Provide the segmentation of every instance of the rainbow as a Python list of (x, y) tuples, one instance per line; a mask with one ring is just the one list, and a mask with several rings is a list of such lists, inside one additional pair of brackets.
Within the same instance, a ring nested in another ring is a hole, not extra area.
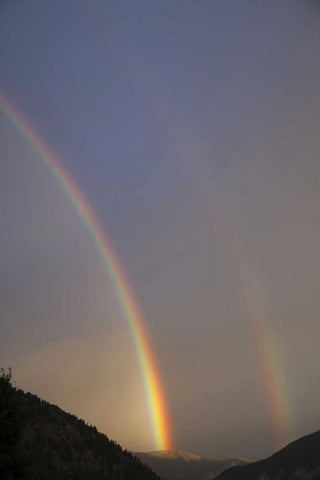
[(277, 450), (282, 448), (290, 442), (292, 434), (292, 416), (290, 410), (289, 395), (287, 383), (284, 370), (280, 356), (280, 349), (276, 335), (267, 324), (259, 302), (251, 295), (247, 292), (246, 300), (247, 306), (247, 319), (249, 323), (255, 344), (257, 345), (257, 351), (259, 358), (260, 367), (264, 390), (265, 407), (270, 416), (272, 426), (275, 430), (275, 447)]
[(50, 150), (34, 129), (18, 111), (0, 94), (0, 107), (2, 111), (12, 122), (16, 128), (27, 140), (44, 162), (59, 184), (71, 202), (74, 208), (86, 227), (93, 241), (112, 280), (127, 321), (135, 346), (139, 360), (140, 366), (145, 388), (150, 418), (154, 435), (155, 448), (161, 450), (172, 450), (172, 439), (168, 411), (163, 386), (150, 341), (145, 326), (145, 321), (133, 294), (132, 289), (108, 238), (105, 233), (102, 226), (89, 202), (69, 173)]
[(266, 418), (273, 430), (274, 442), (274, 448), (278, 450), (286, 445), (293, 439), (293, 417), (290, 404), (290, 396), (278, 339), (276, 334), (273, 330), (271, 324), (267, 321), (264, 306), (263, 294), (244, 253), (241, 249), (239, 242), (235, 242), (236, 237), (227, 225), (225, 220), (218, 215), (220, 231), (224, 231), (224, 245), (228, 245), (229, 256), (233, 264), (233, 271), (237, 273), (239, 289), (242, 293), (243, 303), (245, 311), (245, 319), (248, 324), (256, 352), (257, 365), (261, 373), (261, 384), (265, 406)]
[[(234, 279), (238, 285), (244, 309), (244, 319), (248, 326), (255, 352), (254, 356), (257, 364), (266, 420), (271, 428), (275, 450), (283, 447), (293, 440), (295, 431), (294, 418), (290, 398), (292, 394), (289, 389), (288, 381), (286, 377), (286, 372), (281, 353), (281, 346), (276, 334), (268, 320), (260, 290), (259, 285), (247, 260), (232, 224), (230, 213), (224, 211), (222, 199), (219, 194), (219, 189), (217, 184), (212, 188), (212, 178), (206, 175), (200, 176), (202, 197), (206, 203), (214, 201), (214, 220), (217, 225), (214, 230), (215, 235), (219, 235), (226, 257), (231, 262)], [(183, 125), (184, 119), (177, 115), (162, 102), (162, 108), (166, 115), (165, 120), (174, 131), (176, 138), (181, 136), (179, 153), (188, 158), (206, 156), (208, 152), (202, 152), (193, 146), (197, 144), (191, 141), (190, 131), (188, 127)]]

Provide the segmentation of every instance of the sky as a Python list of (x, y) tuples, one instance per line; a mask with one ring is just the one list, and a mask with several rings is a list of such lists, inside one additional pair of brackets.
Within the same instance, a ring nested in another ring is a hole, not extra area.
[[(269, 455), (288, 442), (320, 428), (319, 398), (320, 272), (320, 151), (319, 136), (320, 114), (320, 5), (312, 0), (143, 1), (5, 1), (0, 2), (1, 94), (28, 122), (82, 191), (109, 239), (140, 307), (162, 381), (174, 447), (212, 458), (234, 456), (257, 458)], [(45, 162), (10, 119), (8, 113), (1, 111), (0, 216), (0, 293), (1, 315), (0, 366), (12, 367), (16, 384), (79, 416), (130, 450), (155, 450), (155, 444), (138, 355), (112, 279), (87, 228)]]

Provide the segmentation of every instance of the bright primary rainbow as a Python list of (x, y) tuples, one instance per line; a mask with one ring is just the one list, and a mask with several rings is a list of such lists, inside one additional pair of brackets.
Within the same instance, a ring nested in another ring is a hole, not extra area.
[(0, 94), (0, 105), (1, 109), (28, 141), (42, 159), (54, 176), (70, 200), (74, 208), (82, 220), (91, 236), (111, 277), (133, 338), (138, 355), (146, 392), (150, 418), (153, 427), (155, 447), (160, 450), (172, 450), (172, 439), (169, 418), (164, 391), (149, 338), (146, 331), (145, 323), (127, 278), (99, 221), (88, 201), (68, 172), (49, 149), (33, 128), (15, 108)]

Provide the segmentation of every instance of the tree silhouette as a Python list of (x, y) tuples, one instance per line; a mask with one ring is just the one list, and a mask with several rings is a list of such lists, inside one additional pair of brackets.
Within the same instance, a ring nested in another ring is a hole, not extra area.
[(19, 440), (23, 426), (22, 417), (19, 411), (16, 390), (12, 385), (12, 372), (10, 368), (7, 373), (2, 367), (0, 370), (0, 478), (6, 480), (26, 478), (25, 465), (21, 454), (19, 450)]

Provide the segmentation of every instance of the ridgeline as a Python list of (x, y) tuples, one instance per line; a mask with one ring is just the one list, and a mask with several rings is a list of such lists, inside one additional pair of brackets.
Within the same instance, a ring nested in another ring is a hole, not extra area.
[(291, 443), (268, 458), (242, 466), (235, 466), (225, 471), (218, 476), (216, 480), (320, 480), (320, 430), (314, 433), (301, 438)]

